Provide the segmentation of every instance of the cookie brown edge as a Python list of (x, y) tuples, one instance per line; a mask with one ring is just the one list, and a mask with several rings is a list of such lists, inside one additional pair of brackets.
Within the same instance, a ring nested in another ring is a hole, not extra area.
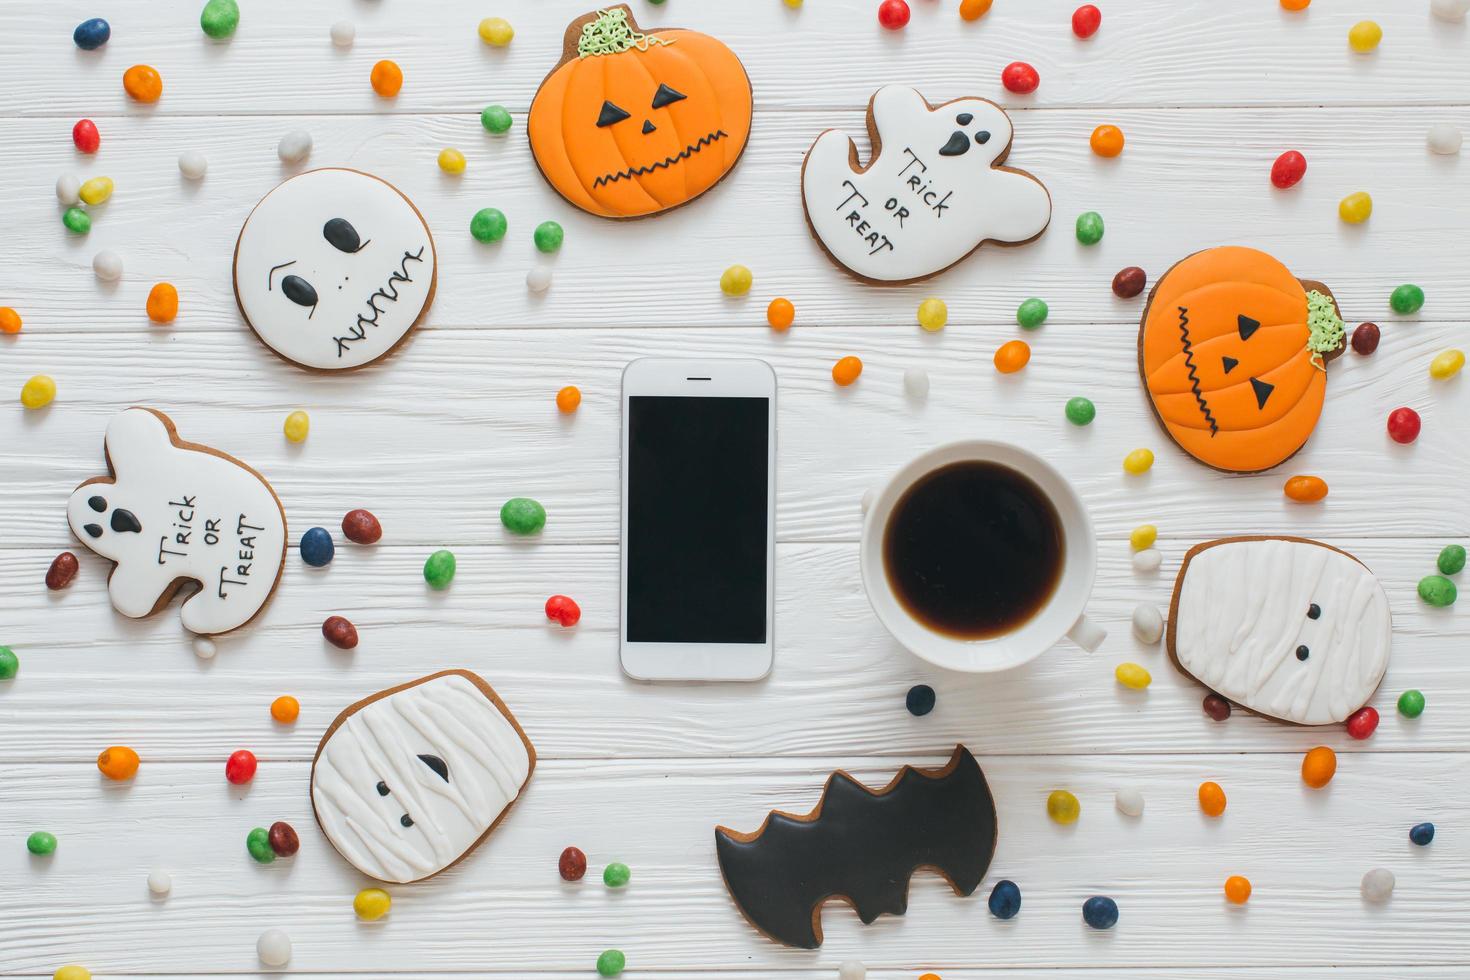
[[(835, 770), (824, 781), (817, 805), (806, 814), (800, 815), (777, 809), (768, 812), (758, 829), (752, 832), (738, 832), (722, 825), (715, 827), (716, 840), (723, 835), (739, 843), (750, 843), (765, 834), (772, 816), (779, 815), (802, 823), (813, 823), (819, 820), (831, 787), (839, 776), (860, 787), (873, 797), (882, 797), (893, 791), (910, 770), (930, 779), (941, 779), (953, 773), (969, 750), (962, 742), (956, 744), (947, 763), (937, 767), (927, 767), (904, 764), (882, 788), (875, 790), (843, 768)], [(856, 911), (856, 905), (849, 896), (839, 893), (827, 897), (813, 907), (812, 914), (813, 931), (819, 947), (824, 941), (821, 919), (822, 911), (830, 901), (841, 902)], [(732, 902), (751, 926), (772, 941), (784, 946), (788, 945), (765, 931), (751, 919), (732, 891), (721, 866), (721, 880)], [(911, 869), (904, 891), (907, 896), (913, 875), (921, 871), (933, 872), (945, 881), (958, 896), (964, 895), (949, 875), (936, 866), (920, 864)], [(993, 862), (998, 839), (999, 822), (996, 818), (990, 845), (990, 858)], [(982, 768), (979, 775), (989, 788)]]
[[(489, 684), (477, 674), (465, 668), (454, 668), (439, 671), (372, 694), (346, 707), (337, 715), (321, 737), (313, 757), (308, 784), (308, 794), (312, 804), (313, 817), (327, 842), (331, 845), (331, 840), (322, 826), (313, 791), (316, 764), (327, 742), (348, 718), (373, 703), (404, 690), (424, 684), (444, 676), (457, 675), (466, 678), (491, 702), (517, 733), (528, 754), (529, 761), (528, 772), (516, 794), (486, 830), (459, 856), (439, 871), (407, 882), (386, 882), (390, 884), (411, 884), (430, 879), (457, 865), (478, 849), (513, 809), (524, 793), (534, 774), (538, 757), (534, 747), (514, 714)], [(383, 882), (354, 865), (332, 845), (334, 851), (350, 866), (366, 876)]]
[[(1322, 728), (1326, 725), (1309, 725), (1282, 718), (1249, 708), (1228, 698), (1211, 688), (1179, 663), (1176, 649), (1176, 628), (1179, 602), (1185, 577), (1194, 556), (1210, 548), (1229, 543), (1269, 540), (1280, 540), (1318, 546), (1341, 554), (1351, 559), (1373, 575), (1372, 569), (1350, 552), (1318, 540), (1292, 535), (1239, 535), (1211, 540), (1193, 546), (1185, 555), (1176, 578), (1170, 602), (1165, 638), (1166, 651), (1175, 668), (1198, 685), (1247, 713), (1299, 728)], [(1371, 700), (1383, 682), (1381, 677), (1379, 683), (1364, 704)], [(1390, 629), (1392, 624), (1390, 609)]]
[[(931, 103), (920, 92), (920, 97), (931, 112), (937, 112), (956, 102), (978, 100), (992, 105), (1011, 122), (1011, 139), (989, 168), (1025, 177), (1040, 186), (1047, 196), (1050, 208), (1046, 224), (1037, 234), (1021, 241), (1004, 241), (996, 239), (983, 239), (963, 255), (948, 265), (920, 276), (902, 280), (877, 280), (863, 276), (839, 261), (816, 232), (811, 220), (804, 190), (806, 170), (811, 151), (826, 132), (841, 131), (833, 127), (819, 133), (803, 156), (799, 185), (804, 220), (811, 236), (832, 263), (857, 280), (873, 286), (894, 287), (916, 283), (938, 276), (965, 261), (986, 244), (1007, 248), (1023, 246), (1035, 242), (1049, 229), (1054, 205), (1048, 187), (1031, 172), (1004, 165), (1014, 144), (1014, 122), (1007, 111), (997, 103), (979, 96), (961, 96), (936, 105)], [(887, 86), (880, 86), (869, 99), (865, 123), (872, 147), (866, 166), (859, 166), (860, 159), (856, 144), (849, 135), (849, 166), (854, 174), (863, 175), (875, 165), (881, 153), (882, 143), (874, 118), (873, 107), (878, 91)]]
[[(664, 215), (688, 206), (711, 192), (724, 182), (742, 161), (755, 127), (755, 97), (748, 70), (739, 54), (722, 39), (691, 28), (669, 27), (646, 29), (638, 25), (630, 8), (624, 2), (601, 8), (576, 17), (569, 23), (564, 36), (562, 57), (543, 78), (537, 87), (527, 111), (527, 145), (538, 172), (547, 185), (566, 203), (582, 213), (604, 220), (619, 222), (639, 221)], [(751, 120), (746, 137), (739, 151), (719, 179), (697, 194), (673, 206), (638, 215), (608, 215), (588, 210), (565, 196), (546, 175), (531, 143), (530, 130), (530, 113), (546, 82), (566, 64), (579, 57), (577, 47), (582, 27), (608, 10), (624, 9), (631, 30), (648, 34), (679, 31), (711, 37), (718, 41), (734, 54), (741, 68), (751, 95)]]
[[(150, 412), (163, 423), (173, 447), (208, 454), (223, 459), (247, 471), (264, 485), (274, 500), (281, 517), (283, 532), (283, 541), (280, 564), (270, 589), (255, 612), (244, 622), (229, 630), (211, 634), (192, 634), (198, 636), (219, 636), (247, 626), (257, 618), (271, 602), (283, 576), (290, 537), (289, 527), (283, 505), (272, 484), (257, 470), (235, 457), (217, 449), (181, 439), (171, 418), (161, 411), (145, 406), (130, 406), (128, 410), (135, 408)], [(154, 607), (138, 619), (144, 619), (156, 615), (168, 606), (185, 585), (192, 583), (200, 587), (186, 596), (184, 601), (203, 590), (204, 583), (192, 577), (184, 576), (176, 579), (165, 587)], [(116, 470), (107, 447), (104, 429), (104, 459), (108, 469), (108, 475), (94, 477), (82, 482), (71, 493), (84, 487), (95, 485), (114, 485), (116, 481)], [(74, 533), (68, 520), (68, 532), (91, 554), (111, 564), (107, 581), (110, 586), (111, 577), (117, 572), (118, 563), (94, 551)]]
[[(438, 270), (437, 250), (429, 224), (414, 202), (395, 185), (374, 174), (348, 167), (318, 167), (293, 175), (280, 182), (257, 201), (241, 226), (232, 256), (232, 290), (242, 319), (263, 347), (281, 360), (300, 369), (322, 375), (344, 374), (378, 364), (394, 353), (414, 334), (432, 306), (437, 292)], [(286, 183), (309, 174), (323, 171), (339, 171), (353, 173), (379, 181), (400, 196), (416, 214), (424, 228), (434, 262), (434, 271), (424, 303), (418, 315), (398, 340), (375, 358), (359, 365), (342, 368), (322, 368), (305, 365), (290, 358), (270, 345), (258, 332), (244, 309), (238, 290), (238, 253), (245, 229), (254, 214), (267, 198)]]
[[(1137, 358), (1138, 374), (1143, 394), (1149, 410), (1159, 427), (1174, 445), (1189, 458), (1215, 471), (1228, 474), (1247, 475), (1267, 472), (1287, 462), (1305, 448), (1306, 442), (1278, 462), (1259, 470), (1235, 470), (1218, 467), (1193, 455), (1179, 443), (1161, 417), (1156, 403), (1149, 390), (1143, 362), (1143, 336), (1149, 313), (1159, 286), (1177, 266), (1193, 256), (1221, 247), (1217, 245), (1190, 253), (1169, 266), (1163, 274), (1156, 278), (1145, 300), (1140, 317), (1137, 346)], [(1341, 319), (1341, 311), (1336, 298), (1329, 287), (1317, 280), (1297, 279), (1306, 291), (1315, 290), (1322, 293), (1332, 301), (1335, 312)], [(1346, 331), (1343, 342), (1335, 350), (1324, 355), (1324, 364), (1335, 359), (1343, 353), (1347, 344)], [(1271, 255), (1253, 246), (1238, 246), (1248, 248)]]

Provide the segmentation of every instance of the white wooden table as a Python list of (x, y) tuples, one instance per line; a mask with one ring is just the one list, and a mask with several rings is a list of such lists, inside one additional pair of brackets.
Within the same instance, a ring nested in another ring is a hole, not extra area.
[[(644, 24), (692, 26), (724, 38), (746, 61), (758, 106), (747, 155), (729, 179), (697, 204), (649, 221), (613, 224), (574, 212), (536, 174), (525, 142), (525, 110), (583, 0), (480, 4), (394, 0), (244, 0), (241, 30), (226, 44), (202, 37), (197, 2), (7, 0), (0, 9), (0, 304), (19, 308), (27, 327), (0, 347), (0, 639), (23, 658), (20, 677), (0, 686), (0, 974), (42, 975), (73, 961), (104, 975), (256, 973), (256, 936), (278, 926), (295, 940), (289, 970), (337, 976), (395, 973), (553, 978), (589, 977), (601, 949), (623, 948), (631, 977), (818, 978), (860, 958), (875, 978), (978, 977), (1463, 978), (1469, 970), (1470, 625), (1465, 608), (1429, 609), (1414, 594), (1442, 545), (1470, 534), (1470, 381), (1431, 382), (1428, 359), (1470, 339), (1469, 160), (1427, 153), (1424, 132), (1442, 120), (1470, 130), (1470, 27), (1431, 20), (1426, 1), (1319, 3), (1295, 15), (1269, 1), (1110, 0), (1092, 41), (1070, 35), (1071, 0), (1001, 0), (983, 21), (962, 24), (954, 0), (916, 0), (905, 32), (879, 30), (873, 0), (631, 2)], [(764, 357), (780, 376), (777, 660), (769, 681), (749, 686), (638, 686), (616, 663), (619, 371), (634, 356), (675, 353)], [(966, 435), (1008, 438), (1046, 454), (1078, 484), (1102, 542), (1093, 612), (1112, 632), (1096, 655), (1063, 645), (1025, 670), (985, 678), (936, 672), (898, 649), (869, 612), (856, 569), (862, 491), (921, 448)], [(1156, 427), (1137, 385), (1134, 348), (1140, 304), (1110, 294), (1113, 272), (1136, 263), (1155, 275), (1193, 249), (1253, 243), (1335, 290), (1347, 318), (1384, 326), (1378, 354), (1335, 362), (1323, 421), (1305, 451), (1277, 473), (1230, 478), (1186, 459)], [(1355, 552), (1383, 579), (1395, 613), (1395, 656), (1375, 702), (1384, 721), (1370, 742), (1237, 715), (1220, 725), (1201, 714), (1201, 689), (1129, 633), (1135, 602), (1165, 604), (1181, 555), (1198, 540), (1245, 532), (1307, 534)], [(131, 403), (168, 411), (187, 438), (224, 449), (267, 473), (284, 502), (294, 534), (368, 506), (387, 529), (376, 549), (342, 546), (329, 568), (306, 568), (294, 554), (266, 614), (199, 661), (171, 609), (139, 623), (113, 613), (103, 594), (107, 565), (68, 538), (63, 507), (71, 487), (100, 471), (104, 423)], [(482, 673), (518, 714), (542, 761), (520, 806), (480, 850), (444, 876), (393, 891), (392, 915), (366, 925), (350, 909), (362, 879), (319, 836), (307, 798), (308, 766), (322, 730), (343, 706), (379, 689), (452, 665)], [(1032, 247), (984, 250), (939, 279), (908, 289), (863, 288), (827, 262), (804, 228), (796, 179), (804, 148), (829, 125), (860, 134), (866, 98), (881, 82), (912, 82), (933, 100), (980, 94), (1012, 110), (1015, 163), (1045, 180), (1056, 203), (1053, 229)], [(878, 783), (904, 762), (941, 762), (958, 740), (980, 756), (997, 798), (1002, 833), (989, 880), (967, 900), (930, 875), (916, 876), (908, 915), (863, 927), (844, 906), (828, 907), (821, 951), (785, 950), (754, 933), (728, 900), (714, 861), (713, 826), (755, 827), (773, 806), (805, 811), (839, 765)], [(295, 126), (316, 139), (309, 166), (350, 165), (390, 179), (417, 203), (435, 232), (441, 264), (437, 302), (413, 340), (383, 364), (339, 377), (282, 364), (241, 324), (231, 291), (230, 250), (248, 208), (286, 175), (274, 147)], [(61, 172), (112, 175), (118, 188), (86, 238), (64, 231), (51, 187)], [(1030, 295), (1052, 305), (1025, 372), (1002, 379), (990, 362)], [(549, 294), (527, 293), (532, 227), (553, 217), (568, 231)], [(300, 856), (261, 867), (245, 854), (246, 831), (278, 819), (301, 832)], [(515, 494), (540, 498), (551, 518), (538, 542), (509, 541), (496, 513)], [(1301, 752), (1322, 742), (1341, 753), (1336, 782), (1314, 793), (1297, 776)], [(129, 104), (119, 77), (135, 61), (159, 67), (166, 93), (155, 107)], [(93, 760), (109, 744), (133, 745), (145, 760), (132, 784), (106, 784)], [(1153, 521), (1166, 559), (1157, 575), (1132, 572), (1127, 531)], [(143, 298), (156, 280), (178, 284), (183, 312), (170, 328), (149, 326)], [(1293, 472), (1323, 475), (1332, 495), (1316, 507), (1285, 502), (1280, 485)], [(421, 562), (439, 546), (457, 552), (459, 576), (444, 594), (424, 587)], [(1026, 904), (1014, 921), (993, 920), (984, 900), (997, 877), (1018, 881)], [(1280, 193), (1266, 179), (1273, 158), (1293, 146), (1310, 161), (1303, 184)], [(24, 412), (13, 395), (36, 372), (55, 375), (61, 393), (46, 411)], [(489, 205), (510, 216), (506, 242), (484, 247), (467, 234), (470, 215)], [(586, 614), (573, 632), (547, 626), (540, 606), (553, 591), (575, 595)], [(1388, 442), (1383, 419), (1399, 404), (1422, 412), (1424, 433), (1412, 447)], [(1031, 98), (1004, 93), (998, 71), (1016, 58), (1036, 64), (1043, 84)], [(1111, 933), (1089, 931), (1079, 907), (1093, 893), (1114, 896), (1123, 916)], [(71, 27), (95, 14), (112, 20), (113, 40), (95, 54), (73, 48)], [(48, 562), (64, 548), (82, 556), (76, 584), (55, 595), (41, 585)], [(1393, 869), (1399, 886), (1387, 906), (1364, 905), (1359, 877), (1376, 865)], [(318, 627), (332, 613), (355, 621), (363, 641), (352, 654), (327, 647)], [(1060, 786), (1080, 796), (1082, 820), (1064, 829), (1045, 818), (1044, 797)], [(1090, 154), (1087, 134), (1103, 121), (1123, 127), (1128, 149), (1114, 161)], [(394, 57), (408, 78), (396, 101), (373, 96), (368, 69)], [(246, 746), (263, 760), (252, 786), (226, 784), (223, 759)], [(1352, 55), (1346, 29), (1368, 15), (1385, 25), (1378, 53)], [(484, 47), (474, 24), (499, 12), (518, 29), (509, 50)], [(575, 842), (594, 868), (577, 887), (557, 878), (557, 853)], [(1413, 319), (1388, 311), (1388, 291), (1412, 280), (1429, 298)], [(1337, 199), (1365, 188), (1376, 202), (1367, 225), (1340, 223)], [(950, 326), (925, 335), (913, 315), (925, 295), (948, 301)], [(755, 270), (752, 294), (727, 300), (716, 280), (735, 261)], [(1211, 778), (1230, 794), (1223, 820), (1200, 815), (1194, 789)], [(85, 114), (103, 131), (96, 158), (76, 155), (68, 131)], [(1108, 220), (1100, 246), (1079, 247), (1070, 226), (1084, 209)], [(764, 326), (766, 301), (791, 297), (798, 321), (786, 336)], [(1154, 672), (1146, 693), (1119, 688), (1111, 671), (1128, 659)], [(854, 352), (867, 368), (852, 389), (833, 388), (830, 363)], [(124, 257), (122, 282), (99, 284), (89, 262), (104, 247)], [(477, 112), (496, 101), (513, 110), (509, 137), (486, 135)], [(1113, 790), (1131, 783), (1148, 797), (1141, 821), (1114, 811)], [(921, 681), (939, 691), (932, 715), (910, 717), (903, 693)], [(933, 378), (927, 404), (906, 402), (900, 378), (913, 365)], [(1061, 407), (1075, 393), (1097, 402), (1093, 426), (1070, 427)], [(1125, 478), (1120, 459), (1138, 445), (1159, 453), (1147, 477)], [(632, 886), (616, 894), (594, 879), (612, 859), (632, 865)], [(175, 158), (192, 148), (210, 159), (202, 185), (180, 179)], [(311, 412), (310, 440), (288, 445), (280, 423), (296, 407)], [(1232, 873), (1255, 882), (1248, 907), (1227, 907), (1220, 885)], [(301, 698), (299, 723), (275, 725), (267, 705), (283, 692)], [(1393, 711), (1404, 688), (1423, 689), (1430, 707), (1414, 722)], [(21, 842), (35, 828), (58, 835), (57, 854), (33, 859)], [(551, 396), (571, 382), (586, 396), (575, 417), (559, 417)], [(464, 150), (469, 171), (449, 178), (433, 162), (444, 145)], [(359, 27), (353, 50), (333, 49), (327, 26), (346, 17)], [(144, 886), (151, 867), (173, 871), (174, 893), (160, 902)], [(1406, 840), (1421, 819), (1441, 827), (1428, 849)]]

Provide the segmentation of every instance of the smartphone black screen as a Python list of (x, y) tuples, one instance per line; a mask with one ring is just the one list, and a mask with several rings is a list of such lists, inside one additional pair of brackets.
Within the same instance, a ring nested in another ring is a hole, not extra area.
[(762, 397), (633, 396), (629, 398), (627, 468), (627, 556), (626, 637), (629, 642), (730, 643), (766, 642), (768, 447), (770, 400)]

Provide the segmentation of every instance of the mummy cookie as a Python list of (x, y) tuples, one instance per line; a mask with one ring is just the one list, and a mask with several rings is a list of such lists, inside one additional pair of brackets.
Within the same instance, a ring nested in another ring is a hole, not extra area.
[(362, 873), (385, 882), (408, 883), (435, 875), (463, 859), (492, 832), (518, 798), (535, 769), (536, 752), (512, 714), (486, 682), (467, 670), (448, 670), (380, 692), (342, 711), (322, 738), (311, 771), (311, 799), (319, 826), (338, 852)]
[(1374, 575), (1352, 555), (1316, 541), (1290, 537), (1236, 537), (1200, 543), (1187, 554), (1176, 581), (1165, 642), (1178, 667), (1226, 699), (1258, 713), (1304, 726), (1342, 722), (1371, 698), (1385, 673), (1391, 646), (1391, 619), (1387, 597)]
[(1223, 246), (1196, 253), (1177, 263), (1156, 282), (1143, 313), (1139, 341), (1139, 370), (1154, 412), (1170, 437), (1190, 455), (1212, 467), (1226, 471), (1255, 472), (1272, 468), (1299, 451), (1313, 432), (1324, 404), (1328, 362), (1342, 352), (1347, 334), (1330, 290), (1318, 281), (1299, 281), (1275, 258), (1249, 247)]
[(1049, 224), (1052, 204), (1046, 188), (1029, 173), (1002, 165), (1012, 146), (1012, 125), (1006, 113), (993, 103), (979, 98), (962, 98), (934, 107), (915, 88), (892, 84), (877, 91), (869, 103), (867, 124), (872, 144), (872, 159), (862, 167), (856, 145), (839, 130), (823, 131), (806, 155), (801, 175), (803, 205), (812, 234), (833, 260), (863, 280), (889, 284), (911, 282), (937, 274), (962, 260), (986, 241), (1015, 245), (1037, 238)]
[(369, 174), (343, 169), (319, 169), (290, 178), (265, 196), (247, 218), (236, 245), (234, 268), (235, 294), (244, 319), (267, 346), (286, 360), (312, 369), (339, 370), (361, 367), (386, 355), (406, 337), (430, 306), (436, 289), (437, 257), (428, 227), (412, 203), (394, 187)]
[(617, 219), (644, 217), (680, 207), (708, 191), (734, 168), (746, 145), (752, 118), (752, 88), (741, 61), (727, 46), (713, 37), (685, 29), (662, 29), (642, 34), (625, 4), (579, 16), (567, 29), (562, 59), (542, 83), (531, 104), (527, 127), (534, 158), (544, 177), (567, 201), (592, 214)]
[(138, 619), (160, 611), (181, 588), (191, 584), (197, 588), (181, 605), (181, 622), (186, 629), (199, 634), (218, 634), (237, 628), (256, 615), (273, 594), (283, 566), (288, 529), (281, 504), (264, 478), (249, 466), (221, 452), (180, 440), (172, 423), (163, 413), (135, 406), (116, 415), (106, 428), (105, 450), (110, 476), (91, 479), (72, 492), (67, 509), (69, 527), (84, 545), (115, 564), (107, 583), (111, 603), (123, 615)]

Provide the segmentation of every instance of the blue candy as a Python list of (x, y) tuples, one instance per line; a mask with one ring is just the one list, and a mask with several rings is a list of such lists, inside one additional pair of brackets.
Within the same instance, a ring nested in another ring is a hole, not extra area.
[(1013, 881), (1003, 879), (998, 882), (993, 889), (988, 901), (990, 913), (1001, 920), (1012, 919), (1019, 912), (1021, 905), (1021, 893), (1017, 885)]
[(1422, 846), (1428, 845), (1433, 839), (1435, 835), (1435, 827), (1433, 823), (1427, 822), (1413, 826), (1409, 832), (1409, 838), (1415, 845)]
[(1116, 902), (1110, 898), (1103, 896), (1095, 896), (1090, 898), (1084, 903), (1082, 911), (1083, 917), (1088, 926), (1100, 930), (1111, 928), (1118, 922), (1119, 912)]
[(335, 547), (330, 533), (321, 527), (313, 527), (302, 535), (299, 547), (301, 559), (307, 564), (316, 567), (325, 566), (333, 560)]
[(74, 30), (73, 37), (75, 44), (80, 48), (86, 50), (95, 50), (108, 42), (111, 32), (109, 23), (103, 18), (92, 18), (81, 23)]
[(932, 711), (936, 703), (936, 695), (934, 689), (927, 685), (920, 684), (912, 687), (906, 695), (906, 706), (908, 711), (915, 716), (921, 716), (926, 715)]

